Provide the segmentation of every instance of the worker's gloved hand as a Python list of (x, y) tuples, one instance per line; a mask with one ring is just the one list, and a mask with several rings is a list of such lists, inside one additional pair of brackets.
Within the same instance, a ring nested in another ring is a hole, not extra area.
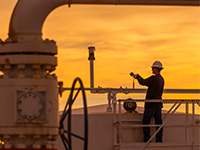
[(134, 74), (133, 78), (134, 77), (136, 80), (138, 76), (138, 75), (139, 74)]
[(133, 76), (134, 78), (134, 73), (132, 72), (131, 71), (130, 76)]
[(135, 74), (132, 72), (131, 71), (130, 76), (131, 76), (136, 79), (137, 79), (138, 75), (139, 74)]

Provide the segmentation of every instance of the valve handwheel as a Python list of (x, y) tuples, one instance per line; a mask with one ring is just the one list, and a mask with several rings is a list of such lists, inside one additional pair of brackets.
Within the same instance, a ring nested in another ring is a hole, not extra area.
[[(80, 78), (75, 78), (75, 79), (73, 82), (71, 90), (69, 97), (62, 114), (60, 120), (59, 133), (66, 150), (72, 150), (72, 139), (71, 137), (73, 136), (79, 139), (83, 140), (84, 144), (83, 150), (87, 150), (88, 144), (88, 120), (87, 107), (86, 96), (83, 84)], [(82, 137), (71, 132), (71, 109), (80, 91), (82, 92), (83, 103), (84, 113), (84, 137)], [(64, 129), (64, 125), (63, 123), (66, 117), (68, 117), (68, 130), (66, 130)], [(79, 82), (80, 86), (78, 89), (78, 90), (75, 95), (75, 96), (73, 95), (75, 88), (75, 86), (77, 81)], [(69, 135), (66, 138), (65, 134)]]

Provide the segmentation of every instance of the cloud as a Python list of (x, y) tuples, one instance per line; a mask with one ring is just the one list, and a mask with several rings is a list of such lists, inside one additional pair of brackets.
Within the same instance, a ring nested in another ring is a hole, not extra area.
[(166, 39), (156, 38), (158, 39), (154, 38), (153, 39), (143, 40), (136, 43), (140, 45), (143, 47), (144, 47), (144, 51), (148, 51), (150, 49), (154, 49), (152, 48), (159, 47), (165, 45), (171, 44), (172, 43), (176, 41), (170, 38)]
[[(163, 64), (165, 68), (162, 73), (166, 81), (166, 88), (200, 88), (200, 81), (199, 77), (200, 73), (200, 27), (200, 16), (198, 7), (141, 6), (129, 6), (85, 5), (73, 5), (70, 9), (66, 5), (56, 9), (47, 17), (42, 30), (44, 39), (49, 38), (57, 41), (58, 49), (58, 66), (55, 72), (58, 76), (58, 80), (63, 80), (65, 85), (70, 87), (73, 80), (77, 75), (82, 78), (86, 87), (89, 87), (90, 80), (89, 75), (88, 46), (96, 46), (95, 54), (96, 58), (94, 63), (95, 79), (95, 86), (99, 85), (105, 87), (118, 87), (121, 85), (124, 87), (132, 87), (132, 78), (128, 75), (131, 71), (139, 73), (145, 78), (151, 75), (151, 65), (156, 60), (160, 60)], [(11, 5), (10, 0), (0, 2), (0, 11), (3, 15), (0, 19), (1, 24), (0, 39), (4, 33), (7, 37), (7, 32), (10, 15), (14, 2)], [(107, 98), (102, 96), (100, 99), (98, 96), (98, 103)], [(136, 84), (137, 88), (144, 88), (137, 83)], [(89, 94), (92, 100), (94, 97)], [(6, 10), (7, 5), (10, 5)], [(93, 104), (97, 102), (90, 102)], [(5, 8), (1, 6), (6, 6)]]

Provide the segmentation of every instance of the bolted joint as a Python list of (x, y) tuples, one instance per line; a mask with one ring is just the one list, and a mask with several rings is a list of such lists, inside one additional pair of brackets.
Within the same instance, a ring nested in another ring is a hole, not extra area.
[(40, 65), (38, 64), (34, 64), (33, 66), (32, 64), (32, 69), (37, 70), (41, 69), (40, 68)]
[(24, 70), (26, 68), (25, 64), (18, 64), (17, 67), (19, 70)]

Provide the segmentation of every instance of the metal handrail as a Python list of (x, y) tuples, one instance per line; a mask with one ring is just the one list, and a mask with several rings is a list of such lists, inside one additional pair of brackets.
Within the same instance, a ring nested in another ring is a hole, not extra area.
[[(123, 134), (119, 132), (123, 131), (120, 129), (123, 127), (132, 127), (136, 128), (145, 127), (159, 127), (155, 132), (145, 144), (142, 149), (143, 150), (148, 146), (151, 141), (156, 135), (160, 130), (160, 129), (164, 127), (164, 126), (167, 127), (169, 126), (165, 126), (168, 121), (170, 118), (176, 111), (181, 105), (181, 104), (185, 104), (186, 105), (185, 109), (186, 113), (186, 123), (183, 125), (173, 125), (169, 127), (185, 127), (186, 139), (185, 137), (186, 143), (188, 139), (187, 136), (188, 136), (187, 133), (188, 127), (192, 127), (192, 133), (194, 137), (194, 127), (199, 126), (200, 126), (200, 125), (195, 125), (194, 117), (195, 113), (195, 104), (197, 104), (200, 108), (200, 99), (162, 99), (164, 100), (156, 99), (149, 100), (139, 99), (132, 99), (128, 98), (130, 99), (119, 99), (113, 102), (114, 112), (114, 127), (117, 128), (118, 128), (119, 136), (118, 143), (116, 139), (115, 140), (117, 132), (117, 131), (118, 130), (114, 129), (114, 144), (120, 146), (121, 144), (121, 134)], [(171, 103), (171, 104), (175, 103), (174, 104), (169, 110), (163, 119), (163, 124), (159, 125), (122, 125), (121, 112), (121, 102), (124, 102), (128, 100), (129, 101), (131, 100), (135, 102), (162, 102), (167, 104)], [(193, 123), (189, 125), (187, 124), (188, 108), (188, 104), (192, 104), (192, 112), (193, 116), (192, 119)], [(119, 103), (119, 116), (117, 120), (116, 113), (116, 104)], [(195, 144), (194, 142), (194, 138), (193, 136), (192, 142), (192, 146), (193, 148)]]
[[(130, 93), (146, 93), (147, 89), (143, 89), (137, 88), (139, 89), (127, 88), (128, 87), (122, 88), (123, 87), (117, 88), (106, 88), (98, 87), (96, 88), (85, 88), (85, 90), (90, 91), (93, 93), (106, 93), (110, 92), (123, 93), (127, 94)], [(163, 93), (179, 93), (194, 94), (200, 94), (200, 89), (164, 89)], [(68, 87), (62, 87), (63, 91), (65, 90), (69, 90), (72, 88)], [(73, 89), (76, 90), (78, 90), (78, 88)]]
[(137, 102), (156, 102), (171, 103), (176, 103), (174, 102), (181, 103), (179, 102), (184, 103), (193, 103), (200, 104), (200, 99), (144, 99), (146, 100), (142, 99), (134, 99), (128, 98), (130, 99), (119, 99), (114, 102), (116, 103), (118, 101), (122, 101), (123, 102), (129, 100), (131, 100)]

